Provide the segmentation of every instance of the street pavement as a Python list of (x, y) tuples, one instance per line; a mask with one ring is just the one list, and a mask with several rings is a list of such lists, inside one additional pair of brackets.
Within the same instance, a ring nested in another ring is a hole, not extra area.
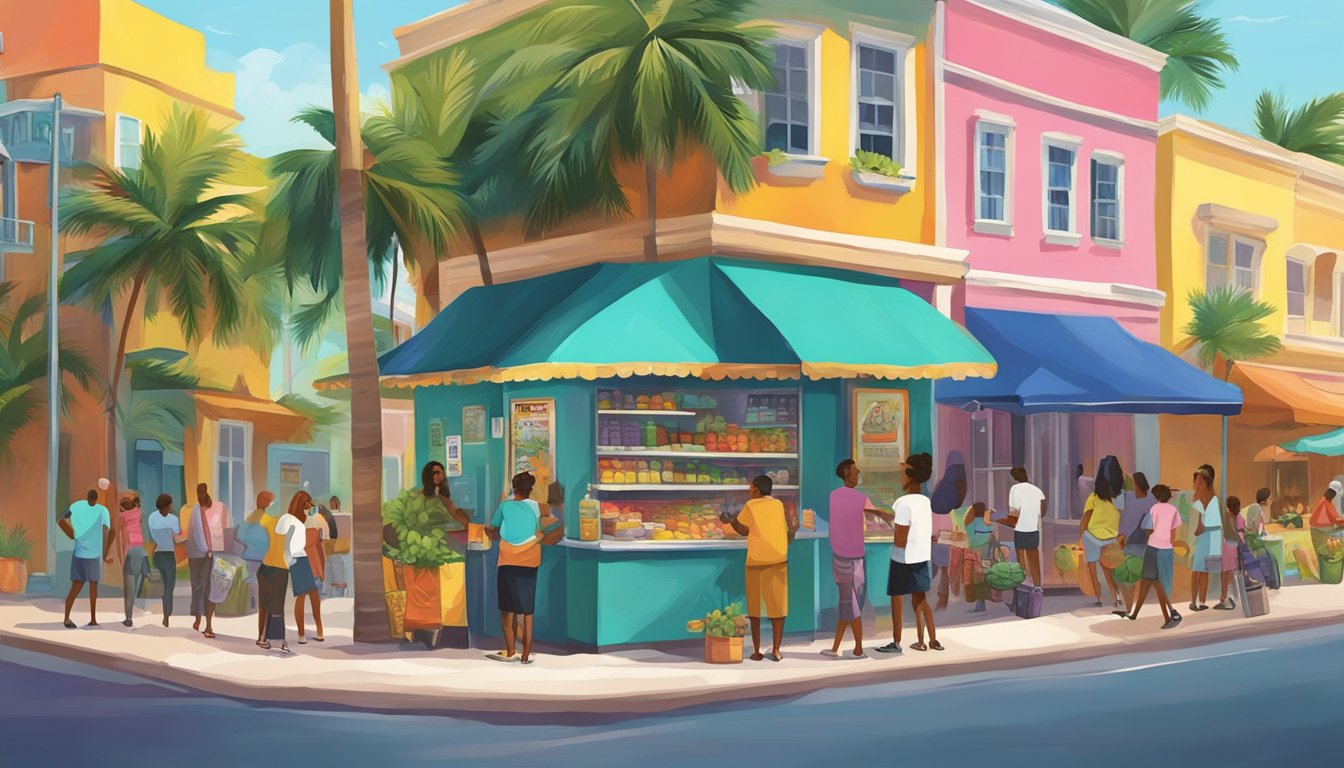
[(376, 766), (461, 765), (490, 766), (668, 766), (726, 764), (761, 766), (857, 765), (1114, 766), (1256, 766), (1334, 762), (1340, 739), (1344, 628), (1333, 626), (1164, 652), (1135, 651), (1081, 662), (821, 691), (797, 697), (735, 704), (715, 704), (659, 715), (620, 717), (564, 714), (478, 719), (424, 715), (392, 715), (248, 704), (7, 647), (0, 648), (0, 764), (12, 768), (59, 764), (161, 766)]

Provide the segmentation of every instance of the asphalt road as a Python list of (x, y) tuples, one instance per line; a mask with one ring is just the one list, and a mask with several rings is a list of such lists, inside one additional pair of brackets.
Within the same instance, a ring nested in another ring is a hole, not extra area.
[[(281, 766), (303, 768), (439, 765), (637, 767), (729, 764), (747, 766), (863, 765), (1090, 766), (1247, 766), (1327, 764), (1338, 758), (1344, 714), (1344, 628), (1332, 627), (1163, 653), (1135, 653), (1098, 660), (1017, 671), (824, 691), (792, 699), (694, 709), (666, 715), (608, 720), (574, 716), (562, 721), (492, 721), (434, 716), (389, 715), (267, 707), (210, 696), (0, 646), (0, 767), (17, 768), (65, 764), (123, 766)], [(919, 663), (911, 653), (898, 663)]]

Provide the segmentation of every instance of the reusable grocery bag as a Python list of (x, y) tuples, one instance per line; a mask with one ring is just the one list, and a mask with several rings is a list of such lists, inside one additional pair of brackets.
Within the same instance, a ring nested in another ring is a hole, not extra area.
[(233, 563), (220, 557), (214, 557), (210, 577), (210, 584), (209, 601), (217, 604), (225, 602), (233, 585), (236, 575), (237, 568)]

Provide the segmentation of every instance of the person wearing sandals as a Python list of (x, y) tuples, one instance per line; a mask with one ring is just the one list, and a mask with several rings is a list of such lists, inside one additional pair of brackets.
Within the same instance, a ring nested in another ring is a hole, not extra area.
[(1214, 468), (1204, 463), (1193, 474), (1193, 486), (1194, 498), (1192, 509), (1198, 520), (1195, 530), (1196, 539), (1192, 554), (1191, 569), (1192, 573), (1190, 610), (1196, 612), (1208, 610), (1207, 599), (1210, 573), (1222, 573), (1222, 522), (1221, 505), (1212, 488), (1215, 477)]
[(324, 642), (323, 624), (320, 609), (320, 599), (314, 567), (307, 554), (307, 522), (309, 514), (316, 514), (314, 502), (310, 494), (301, 490), (292, 497), (287, 513), (277, 523), (277, 533), (285, 536), (289, 553), (288, 564), (291, 587), (294, 595), (294, 614), (299, 644), (307, 644), (304, 608), (305, 599), (311, 603), (316, 630), (315, 641)]
[[(747, 540), (745, 576), (746, 612), (750, 625), (754, 651), (750, 657), (754, 662), (766, 659), (776, 662), (782, 661), (781, 648), (788, 606), (788, 549), (800, 525), (796, 517), (788, 513), (781, 502), (772, 497), (773, 481), (765, 474), (752, 479), (749, 492), (751, 497), (738, 515), (728, 521), (732, 528)], [(767, 656), (761, 653), (761, 626), (762, 616), (770, 619), (772, 632), (772, 651)]]
[[(258, 633), (257, 646), (268, 651), (272, 646), (265, 634), (269, 618), (273, 616), (284, 616), (286, 612), (286, 602), (289, 580), (290, 545), (289, 532), (300, 523), (294, 517), (281, 528), (280, 523), (283, 518), (290, 517), (285, 509), (277, 509), (273, 503), (268, 503), (258, 521), (267, 536), (268, 544), (257, 572), (258, 598)], [(292, 653), (283, 638), (281, 652)]]
[[(976, 552), (983, 567), (988, 567), (998, 548), (998, 542), (994, 535), (995, 531), (990, 519), (991, 513), (984, 502), (975, 502), (967, 511), (963, 522), (967, 537), (967, 550)], [(973, 613), (983, 613), (987, 611), (986, 600), (987, 584), (974, 585), (981, 590), (977, 595)], [(973, 585), (968, 585), (967, 590), (971, 589)]]
[(829, 650), (823, 650), (822, 654), (831, 657), (841, 657), (840, 649), (847, 626), (851, 630), (855, 643), (852, 655), (857, 658), (865, 657), (862, 641), (863, 613), (867, 604), (867, 593), (865, 555), (865, 533), (867, 516), (871, 514), (889, 518), (890, 514), (876, 510), (868, 497), (857, 489), (861, 472), (854, 459), (846, 459), (837, 466), (836, 474), (842, 481), (842, 486), (831, 493), (829, 504), (830, 539), (832, 548), (832, 574), (838, 590), (838, 617), (833, 645)]
[(1084, 515), (1080, 524), (1080, 535), (1085, 554), (1087, 570), (1086, 577), (1091, 580), (1096, 598), (1095, 607), (1102, 607), (1101, 592), (1101, 583), (1096, 574), (1096, 569), (1100, 568), (1113, 597), (1114, 607), (1118, 609), (1124, 607), (1111, 571), (1100, 564), (1102, 550), (1107, 546), (1118, 542), (1120, 513), (1114, 501), (1123, 489), (1113, 488), (1109, 480), (1100, 469), (1094, 482), (1094, 492), (1088, 496), (1084, 506)]
[(1219, 603), (1214, 606), (1214, 610), (1234, 610), (1236, 606), (1235, 599), (1230, 592), (1233, 576), (1240, 566), (1238, 555), (1239, 544), (1244, 542), (1245, 523), (1241, 516), (1241, 503), (1239, 497), (1231, 496), (1227, 499), (1223, 512), (1222, 527), (1223, 538), (1222, 551), (1221, 594)]
[[(495, 512), (487, 529), (492, 538), (497, 539), (500, 547), (497, 574), (497, 591), (506, 648), (502, 651), (486, 655), (488, 659), (508, 663), (517, 662), (526, 665), (534, 662), (532, 651), (537, 579), (540, 566), (542, 545), (557, 538), (556, 533), (564, 531), (554, 513), (542, 516), (539, 503), (530, 498), (535, 486), (535, 476), (523, 471), (510, 479), (514, 498), (502, 502)], [(558, 487), (552, 485), (552, 513), (563, 503)], [(516, 652), (519, 642), (522, 646), (521, 655)]]
[(1140, 524), (1140, 529), (1147, 533), (1140, 584), (1137, 589), (1132, 609), (1128, 612), (1116, 610), (1116, 614), (1132, 620), (1136, 619), (1150, 589), (1156, 584), (1160, 607), (1164, 618), (1162, 629), (1172, 629), (1180, 624), (1182, 618), (1170, 601), (1174, 566), (1173, 549), (1173, 534), (1183, 526), (1178, 509), (1170, 503), (1172, 493), (1168, 486), (1160, 484), (1151, 488), (1151, 495), (1155, 502)]
[[(910, 648), (917, 651), (944, 650), (937, 640), (933, 611), (927, 601), (927, 594), (931, 587), (932, 512), (930, 499), (919, 491), (932, 475), (932, 457), (926, 453), (909, 455), (904, 468), (906, 493), (893, 504), (893, 545), (889, 567), (887, 592), (891, 600), (893, 641), (877, 649), (881, 653), (901, 653), (902, 611), (904, 596), (909, 595), (916, 618), (917, 642)], [(924, 634), (927, 625), (929, 642), (925, 645)]]

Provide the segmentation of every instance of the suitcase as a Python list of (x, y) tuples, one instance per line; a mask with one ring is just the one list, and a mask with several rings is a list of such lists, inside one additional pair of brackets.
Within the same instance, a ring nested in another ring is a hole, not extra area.
[(266, 625), (265, 640), (279, 640), (283, 642), (285, 638), (286, 629), (283, 615), (275, 614), (268, 616)]
[(1041, 614), (1043, 606), (1043, 588), (1022, 584), (1015, 588), (1013, 595), (1013, 601), (1012, 608), (1017, 616), (1024, 619), (1038, 618)]
[(1247, 587), (1243, 585), (1244, 594), (1242, 603), (1244, 614), (1247, 618), (1269, 614), (1269, 605), (1268, 590), (1262, 583)]

